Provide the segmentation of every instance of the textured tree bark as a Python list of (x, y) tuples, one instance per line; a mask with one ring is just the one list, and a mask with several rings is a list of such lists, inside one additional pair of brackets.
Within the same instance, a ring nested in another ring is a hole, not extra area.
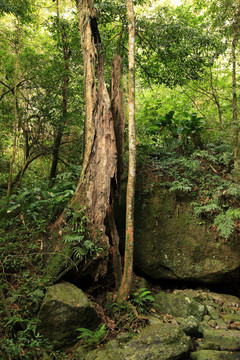
[(129, 25), (129, 161), (128, 180), (127, 187), (126, 210), (126, 235), (125, 246), (124, 269), (121, 285), (118, 292), (118, 301), (123, 302), (127, 300), (130, 294), (132, 281), (133, 267), (133, 257), (134, 235), (134, 203), (135, 191), (136, 169), (136, 154), (135, 131), (135, 17), (133, 4), (132, 0), (127, 0), (127, 9)]
[[(101, 253), (94, 259), (95, 265), (93, 275), (95, 279), (106, 274), (107, 270), (109, 256), (110, 242), (106, 232), (106, 226), (109, 209), (112, 205), (114, 195), (112, 190), (117, 182), (117, 152), (110, 98), (107, 89), (104, 79), (104, 74), (103, 57), (101, 49), (101, 42), (97, 25), (96, 12), (93, 6), (93, 0), (82, 0), (77, 2), (78, 13), (84, 66), (86, 116), (85, 123), (85, 149), (81, 176), (74, 195), (68, 206), (74, 213), (80, 215), (83, 211), (88, 220), (88, 231), (90, 232), (92, 240), (102, 249)], [(61, 235), (61, 228), (65, 223), (66, 212), (63, 212), (51, 229), (53, 235), (56, 231)]]
[[(124, 131), (126, 119), (123, 103), (122, 94), (120, 87), (121, 75), (121, 57), (116, 54), (112, 63), (111, 86), (111, 106), (114, 123), (114, 129), (116, 138), (117, 156), (117, 185), (119, 196), (121, 196), (120, 192), (121, 188), (121, 176), (123, 172), (124, 139)], [(112, 243), (112, 247), (113, 267), (116, 283), (117, 289), (120, 285), (122, 275), (121, 256), (119, 250), (119, 237), (115, 222), (113, 210), (113, 202), (111, 207), (109, 206), (108, 218), (108, 222)], [(114, 199), (115, 188), (115, 184), (112, 184), (112, 198)]]
[(121, 58), (119, 55), (115, 55), (114, 59), (112, 63), (111, 86), (111, 105), (114, 122), (114, 127), (116, 138), (116, 144), (118, 157), (117, 168), (117, 180), (118, 190), (120, 190), (121, 184), (121, 178), (123, 171), (124, 142), (124, 132), (126, 120), (126, 115), (124, 110), (123, 97), (120, 84), (121, 80)]
[(238, 175), (237, 175), (239, 168), (239, 152), (238, 148), (239, 144), (239, 128), (238, 119), (237, 98), (237, 93), (236, 72), (236, 48), (238, 40), (239, 35), (238, 31), (238, 17), (236, 16), (234, 27), (234, 31), (232, 43), (232, 96), (232, 107), (233, 117), (234, 139), (234, 169), (236, 173), (236, 180), (238, 180)]

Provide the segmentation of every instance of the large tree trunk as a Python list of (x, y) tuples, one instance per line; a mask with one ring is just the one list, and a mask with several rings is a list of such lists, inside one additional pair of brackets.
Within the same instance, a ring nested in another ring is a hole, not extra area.
[[(87, 217), (88, 221), (87, 227), (92, 239), (102, 250), (100, 254), (94, 259), (95, 265), (93, 270), (95, 279), (106, 274), (108, 262), (110, 244), (109, 239), (106, 233), (106, 225), (109, 209), (112, 205), (114, 195), (112, 190), (115, 186), (117, 182), (117, 152), (110, 98), (107, 89), (104, 79), (104, 74), (103, 57), (101, 49), (101, 42), (97, 25), (96, 12), (93, 6), (93, 0), (82, 0), (77, 2), (84, 66), (85, 92), (86, 113), (85, 126), (85, 148), (83, 164), (81, 176), (74, 195), (68, 206), (72, 212), (81, 216), (82, 212)], [(61, 229), (66, 220), (66, 212), (63, 213), (52, 227), (52, 233), (57, 232), (61, 235)], [(97, 81), (96, 78), (96, 67), (97, 69)]]
[(126, 235), (125, 246), (124, 269), (121, 285), (118, 292), (118, 301), (121, 302), (127, 300), (130, 294), (132, 281), (133, 267), (133, 257), (134, 235), (134, 203), (135, 191), (136, 169), (136, 154), (135, 131), (135, 17), (133, 4), (132, 0), (127, 0), (127, 9), (129, 25), (129, 161), (128, 180), (127, 187), (126, 210)]
[[(126, 116), (125, 115), (124, 106), (122, 97), (122, 93), (120, 88), (121, 76), (121, 57), (116, 54), (112, 63), (111, 86), (111, 103), (112, 113), (114, 121), (114, 127), (116, 138), (116, 144), (118, 157), (117, 160), (117, 184), (119, 200), (121, 196), (121, 176), (123, 172), (124, 139), (124, 132)], [(119, 250), (119, 237), (115, 222), (114, 216), (113, 203), (109, 207), (108, 218), (108, 222), (112, 243), (112, 247), (113, 267), (115, 278), (116, 285), (117, 289), (120, 286), (122, 275), (121, 256)], [(112, 189), (113, 195), (115, 192), (114, 183)]]

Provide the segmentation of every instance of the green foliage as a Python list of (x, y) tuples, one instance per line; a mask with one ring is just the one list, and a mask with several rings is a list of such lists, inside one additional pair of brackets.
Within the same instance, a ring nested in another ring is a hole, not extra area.
[[(41, 356), (41, 349), (44, 348), (52, 353), (51, 347), (36, 331), (37, 320), (36, 315), (44, 295), (46, 279), (42, 275), (41, 270), (44, 264), (44, 255), (42, 252), (42, 236), (47, 230), (48, 225), (64, 208), (74, 192), (76, 179), (78, 170), (74, 169), (74, 172), (64, 173), (58, 177), (53, 188), (49, 189), (47, 181), (42, 180), (38, 180), (38, 186), (29, 187), (25, 187), (9, 197), (2, 197), (0, 211), (1, 215), (0, 248), (0, 273), (3, 291), (5, 295), (7, 306), (10, 310), (11, 318), (6, 317), (5, 311), (0, 311), (0, 316), (2, 324), (2, 330), (6, 336), (3, 342), (4, 352), (10, 358), (17, 359), (33, 359)], [(62, 360), (65, 355), (61, 355)]]
[(235, 224), (234, 220), (240, 219), (240, 208), (235, 209), (231, 208), (226, 211), (227, 212), (222, 212), (216, 216), (216, 217), (213, 224), (217, 226), (218, 231), (220, 231), (221, 236), (227, 240), (228, 240), (230, 236), (233, 232), (235, 228)]
[(104, 339), (105, 338), (107, 334), (107, 330), (105, 324), (99, 326), (97, 330), (93, 331), (90, 330), (85, 328), (78, 328), (77, 331), (79, 332), (78, 339), (82, 339), (85, 346), (89, 346), (91, 347), (99, 345)]
[(191, 205), (193, 206), (195, 214), (198, 216), (202, 214), (208, 213), (212, 213), (217, 212), (221, 210), (221, 208), (217, 203), (213, 202), (211, 202), (205, 205), (199, 205), (198, 203), (194, 202), (192, 202)]
[(214, 215), (214, 225), (217, 226), (217, 230), (220, 232), (220, 236), (227, 240), (228, 240), (233, 233), (236, 226), (235, 221), (239, 219), (240, 217), (240, 209), (238, 208), (230, 208), (226, 210), (222, 207), (220, 203), (212, 202), (210, 202), (204, 205), (199, 205), (198, 203), (194, 202), (192, 204), (194, 211), (197, 216), (209, 214)]
[(10, 13), (15, 15), (16, 16), (21, 18), (26, 21), (26, 20), (30, 22), (33, 9), (33, 6), (35, 1), (25, 0), (20, 0), (16, 1), (12, 0), (0, 0), (0, 13)]
[(240, 184), (235, 183), (231, 183), (230, 185), (229, 183), (229, 187), (226, 190), (226, 194), (233, 196), (237, 198), (239, 198), (240, 196)]
[(212, 65), (214, 61), (224, 50), (220, 37), (210, 34), (204, 30), (205, 24), (201, 23), (199, 27), (199, 19), (186, 7), (177, 7), (174, 12), (169, 8), (159, 6), (149, 13), (144, 13), (137, 21), (137, 29), (138, 27), (137, 37), (138, 45), (141, 50), (137, 54), (137, 59), (141, 66), (139, 70), (143, 78), (147, 78), (156, 83), (164, 83), (172, 86), (178, 84), (184, 84), (188, 80), (201, 78), (205, 68)]
[(84, 256), (91, 257), (98, 256), (103, 249), (90, 240), (90, 235), (88, 231), (88, 226), (89, 220), (85, 214), (84, 211), (72, 212), (71, 209), (68, 209), (67, 218), (68, 220), (67, 225), (64, 229), (63, 234), (63, 242), (69, 244), (73, 251), (73, 255), (76, 260), (80, 259)]
[(182, 181), (177, 180), (173, 181), (170, 185), (169, 191), (174, 192), (176, 191), (189, 192), (192, 190), (192, 185), (189, 180), (185, 179), (180, 180)]
[[(1, 345), (4, 350), (5, 355), (12, 359), (20, 360), (21, 359), (31, 360), (40, 356), (42, 351), (41, 348), (45, 347), (47, 350), (52, 352), (52, 348), (47, 342), (40, 334), (36, 332), (36, 328), (37, 320), (36, 318), (24, 321), (21, 321), (21, 325), (25, 328), (17, 332), (17, 338), (7, 338), (3, 340)], [(7, 322), (6, 326), (10, 329), (14, 329), (14, 325), (19, 325), (20, 318), (14, 316)]]
[(132, 302), (134, 306), (136, 306), (138, 312), (145, 314), (149, 311), (150, 306), (153, 306), (155, 302), (155, 300), (152, 294), (148, 289), (144, 288), (139, 288), (136, 292), (132, 294), (131, 301)]
[(59, 215), (73, 195), (76, 187), (74, 179), (71, 172), (61, 174), (57, 179), (57, 181), (54, 187), (49, 190), (48, 181), (39, 181), (37, 187), (30, 188), (24, 187), (18, 190), (17, 194), (10, 195), (10, 198), (4, 197), (0, 200), (1, 208), (0, 212), (7, 220), (4, 225), (4, 227), (8, 227), (13, 222), (22, 223), (31, 233), (45, 232), (49, 223), (55, 220), (58, 215)]

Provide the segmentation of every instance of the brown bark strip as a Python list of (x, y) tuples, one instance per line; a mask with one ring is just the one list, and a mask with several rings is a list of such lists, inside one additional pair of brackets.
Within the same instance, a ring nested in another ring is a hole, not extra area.
[(238, 17), (240, 16), (240, 10), (238, 10), (238, 12), (235, 18), (234, 31), (232, 43), (232, 97), (232, 107), (233, 117), (234, 139), (234, 167), (236, 174), (236, 179), (238, 182), (238, 175), (237, 175), (239, 168), (239, 148), (238, 150), (239, 142), (239, 129), (238, 118), (237, 97), (237, 91), (236, 70), (237, 65), (236, 60), (236, 49), (239, 35), (238, 24), (239, 26), (239, 21)]
[[(117, 156), (117, 187), (120, 200), (121, 182), (121, 176), (123, 172), (124, 139), (124, 131), (126, 119), (122, 101), (122, 93), (120, 88), (121, 76), (121, 57), (116, 54), (112, 63), (111, 86), (111, 104), (112, 114), (114, 122), (114, 129), (116, 138)], [(119, 237), (116, 226), (114, 217), (113, 208), (113, 204), (116, 185), (112, 183), (112, 203), (109, 208), (108, 215), (108, 222), (113, 248), (112, 254), (113, 260), (113, 268), (117, 289), (120, 285), (122, 275), (121, 256), (119, 250)]]
[(118, 158), (117, 171), (117, 186), (120, 193), (121, 185), (121, 176), (123, 172), (123, 166), (124, 144), (124, 131), (126, 119), (125, 114), (123, 107), (123, 103), (122, 94), (120, 86), (121, 78), (121, 58), (119, 55), (115, 55), (114, 59), (112, 63), (111, 88), (111, 105), (114, 122), (114, 126), (116, 138), (116, 142)]
[(117, 289), (120, 286), (122, 275), (121, 256), (119, 250), (119, 243), (120, 241), (114, 218), (113, 208), (111, 207), (110, 206), (108, 213), (108, 223), (110, 231), (110, 233), (112, 241), (112, 251), (113, 269), (115, 280), (115, 285)]

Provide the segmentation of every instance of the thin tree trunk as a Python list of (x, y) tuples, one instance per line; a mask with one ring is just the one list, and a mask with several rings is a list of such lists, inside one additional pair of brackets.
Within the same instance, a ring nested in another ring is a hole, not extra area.
[(14, 137), (13, 144), (12, 157), (10, 162), (9, 173), (7, 196), (10, 196), (11, 192), (12, 182), (13, 171), (13, 167), (15, 160), (16, 154), (17, 136), (18, 120), (18, 116), (17, 95), (17, 91), (18, 71), (19, 64), (20, 46), (20, 23), (18, 17), (17, 20), (17, 37), (18, 41), (17, 48), (16, 59), (14, 77), (14, 124), (13, 133)]
[(67, 122), (68, 106), (68, 88), (69, 78), (68, 74), (69, 66), (70, 53), (68, 48), (66, 45), (64, 48), (64, 57), (65, 65), (63, 81), (63, 89), (62, 96), (63, 94), (62, 109), (62, 117), (63, 117), (62, 121), (57, 130), (57, 131), (54, 142), (53, 149), (53, 157), (51, 169), (50, 174), (50, 182), (51, 186), (54, 185), (55, 180), (57, 171), (57, 167), (59, 158), (59, 154), (63, 132)]
[(129, 164), (127, 188), (126, 209), (126, 234), (125, 247), (124, 266), (124, 270), (121, 285), (118, 292), (118, 302), (126, 301), (129, 297), (132, 283), (133, 267), (134, 230), (134, 202), (135, 192), (136, 170), (136, 154), (135, 131), (135, 17), (133, 4), (132, 0), (127, 0), (127, 9), (129, 25)]
[(63, 132), (67, 122), (68, 108), (68, 95), (69, 73), (68, 75), (69, 69), (69, 64), (70, 56), (71, 52), (67, 44), (67, 35), (64, 26), (60, 29), (59, 12), (59, 1), (57, 1), (57, 11), (58, 23), (59, 31), (61, 32), (61, 36), (63, 47), (64, 70), (62, 90), (62, 119), (60, 124), (57, 129), (53, 147), (53, 157), (50, 174), (50, 186), (54, 186), (57, 171), (57, 167), (59, 159), (59, 155), (61, 143)]
[(210, 84), (212, 91), (212, 95), (215, 102), (218, 110), (219, 120), (220, 125), (222, 126), (222, 110), (216, 90), (213, 85), (213, 81), (212, 68), (210, 68)]
[(238, 177), (237, 172), (238, 174), (239, 166), (239, 152), (238, 148), (239, 142), (239, 128), (238, 119), (237, 98), (237, 93), (236, 72), (236, 48), (238, 40), (238, 23), (236, 19), (236, 23), (234, 27), (234, 32), (232, 44), (232, 107), (233, 117), (234, 139), (234, 169), (236, 173), (237, 178)]

